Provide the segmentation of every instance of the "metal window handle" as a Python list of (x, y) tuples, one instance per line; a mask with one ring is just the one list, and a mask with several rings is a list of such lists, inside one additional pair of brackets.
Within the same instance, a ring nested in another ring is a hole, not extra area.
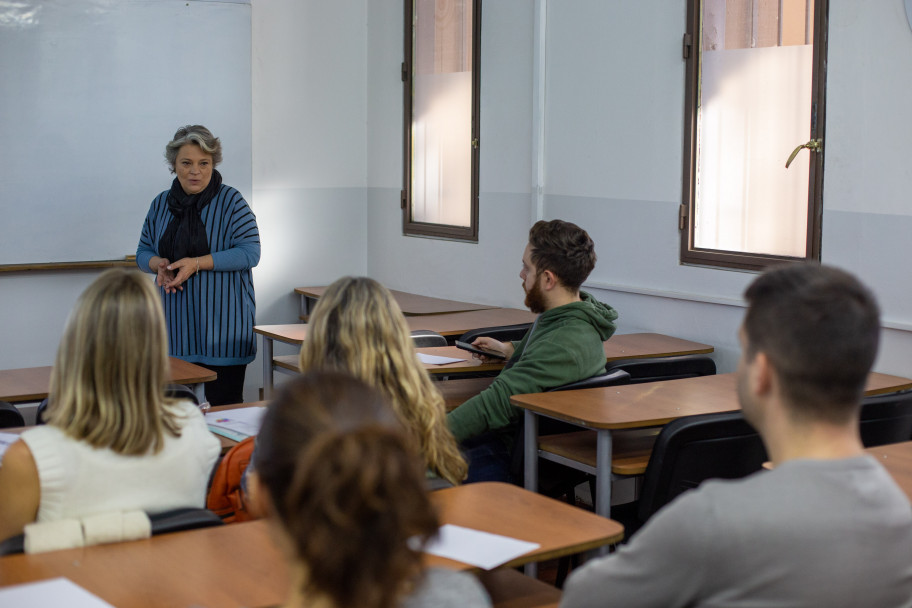
[(822, 140), (818, 139), (812, 139), (806, 143), (798, 146), (793, 150), (785, 164), (785, 168), (788, 168), (802, 148), (806, 148), (812, 151), (818, 151), (822, 149)]

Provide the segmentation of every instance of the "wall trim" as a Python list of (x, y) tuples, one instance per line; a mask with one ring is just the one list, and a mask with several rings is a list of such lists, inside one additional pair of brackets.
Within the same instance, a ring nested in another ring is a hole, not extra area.
[[(583, 284), (583, 288), (594, 288), (606, 291), (635, 294), (668, 299), (688, 301), (744, 308), (748, 305), (743, 299), (708, 295), (689, 292), (682, 292), (644, 287), (614, 284), (598, 281), (588, 281)], [(912, 333), (912, 322), (892, 320), (881, 318), (881, 328)]]

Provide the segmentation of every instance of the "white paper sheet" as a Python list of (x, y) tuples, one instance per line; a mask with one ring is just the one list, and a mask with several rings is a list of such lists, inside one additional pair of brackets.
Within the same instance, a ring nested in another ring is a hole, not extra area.
[(114, 608), (113, 606), (69, 580), (63, 577), (52, 579), (0, 588), (0, 605), (19, 608), (45, 608), (49, 606), (65, 606), (69, 608)]
[(419, 360), (425, 364), (442, 365), (464, 361), (468, 359), (446, 357), (427, 354), (425, 353), (417, 353)]
[(488, 570), (495, 568), (535, 549), (539, 548), (539, 544), (445, 523), (440, 529), (438, 538), (430, 543), (425, 549), (427, 553), (473, 565)]
[(2, 460), (3, 455), (8, 447), (13, 443), (19, 439), (19, 434), (0, 432), (0, 460)]
[(205, 415), (206, 423), (212, 431), (229, 437), (233, 439), (244, 438), (257, 435), (266, 409), (262, 407), (246, 407), (218, 412), (210, 412)]

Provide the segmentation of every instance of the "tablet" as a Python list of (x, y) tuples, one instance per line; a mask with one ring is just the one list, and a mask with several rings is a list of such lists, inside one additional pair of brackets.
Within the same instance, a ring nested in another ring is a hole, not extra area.
[(499, 352), (479, 348), (468, 343), (457, 340), (454, 344), (459, 348), (474, 353), (492, 358), (503, 360), (506, 360), (506, 356)]

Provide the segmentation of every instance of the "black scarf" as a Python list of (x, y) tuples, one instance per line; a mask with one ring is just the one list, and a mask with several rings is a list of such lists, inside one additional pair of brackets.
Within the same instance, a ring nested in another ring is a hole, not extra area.
[(218, 192), (222, 183), (221, 174), (214, 169), (209, 184), (201, 192), (189, 195), (184, 192), (177, 178), (173, 180), (167, 199), (168, 207), (173, 216), (159, 242), (159, 255), (173, 262), (188, 257), (198, 257), (210, 253), (210, 247), (201, 215), (202, 211), (211, 201)]

